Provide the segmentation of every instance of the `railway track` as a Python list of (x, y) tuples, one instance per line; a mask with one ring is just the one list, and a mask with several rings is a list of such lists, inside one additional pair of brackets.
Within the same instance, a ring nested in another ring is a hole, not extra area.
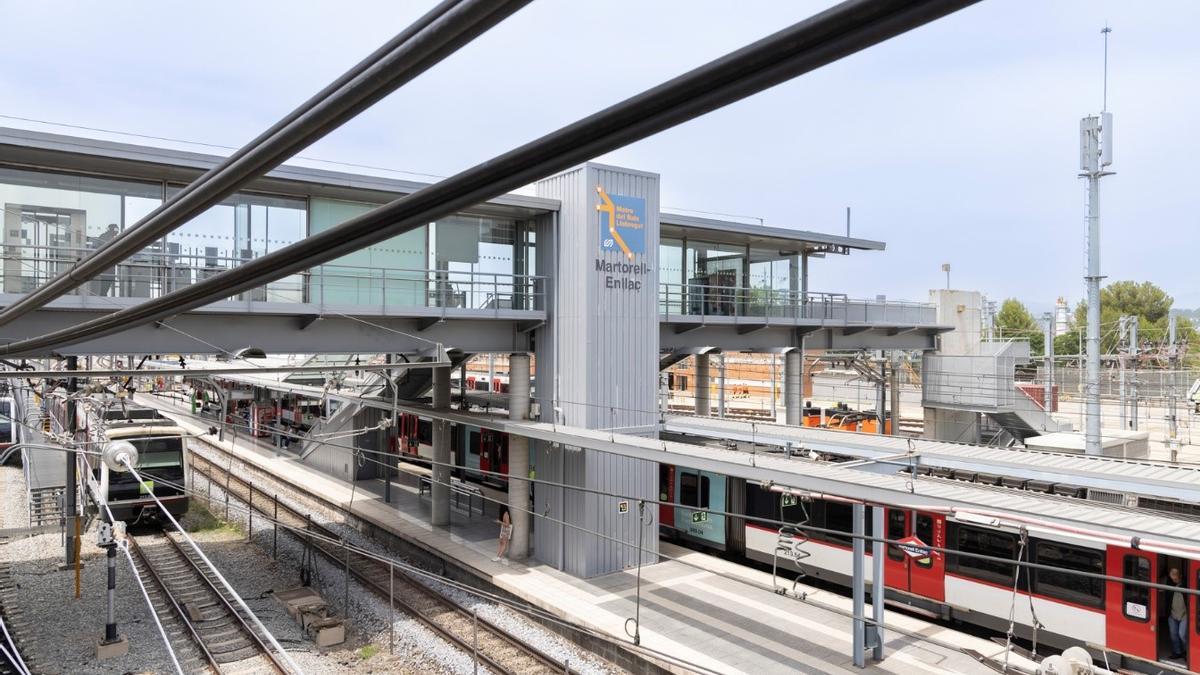
[(271, 496), (253, 487), (251, 483), (235, 473), (231, 473), (195, 452), (191, 452), (192, 470), (213, 484), (226, 487), (228, 494), (246, 504), (252, 504), (254, 511), (269, 518), (278, 517), (279, 523), (315, 534), (304, 542), (337, 568), (349, 568), (351, 575), (386, 602), (390, 600), (395, 607), (412, 616), (467, 653), (477, 653), (479, 661), (496, 673), (517, 675), (551, 672), (568, 673), (567, 666), (483, 617), (478, 617), (456, 601), (438, 593), (400, 569), (346, 549), (322, 538), (338, 541), (340, 537), (336, 532), (313, 522), (309, 516), (281, 502), (276, 505)]
[(151, 597), (169, 635), (190, 635), (192, 644), (182, 649), (176, 647), (176, 655), (185, 671), (192, 673), (211, 672), (240, 675), (251, 675), (288, 672), (270, 646), (224, 588), (190, 548), (169, 532), (129, 536), (130, 548), (134, 552), (139, 575), (153, 579)]

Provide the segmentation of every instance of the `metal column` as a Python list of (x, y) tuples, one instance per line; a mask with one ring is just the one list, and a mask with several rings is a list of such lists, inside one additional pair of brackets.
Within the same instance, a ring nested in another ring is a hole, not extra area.
[(1176, 341), (1177, 321), (1175, 315), (1169, 316), (1168, 331), (1169, 335), (1168, 360), (1169, 366), (1168, 371), (1168, 447), (1170, 451), (1170, 460), (1177, 463), (1179, 447), (1177, 418), (1177, 391), (1176, 387), (1178, 371), (1178, 349)]
[(802, 367), (803, 359), (803, 349), (795, 349), (784, 354), (784, 395), (785, 421), (787, 425), (798, 426), (802, 425), (802, 412), (801, 408), (803, 373)]
[(892, 354), (890, 380), (890, 408), (891, 430), (891, 435), (899, 435), (900, 406), (901, 402), (900, 392), (899, 361), (898, 352), (893, 350)]
[(886, 588), (884, 583), (885, 575), (884, 568), (885, 552), (884, 535), (885, 513), (884, 508), (880, 506), (873, 506), (872, 540), (872, 567), (873, 571), (872, 602), (872, 613), (873, 625), (866, 630), (871, 637), (870, 643), (873, 651), (872, 658), (876, 661), (882, 661), (884, 657), (884, 604)]
[[(432, 423), (433, 427), (433, 461), (431, 483), (431, 523), (435, 526), (446, 526), (450, 524), (450, 505), (451, 455), (449, 422), (434, 419)], [(450, 369), (446, 367), (433, 368), (433, 383), (432, 402), (434, 410), (448, 410), (450, 402)]]
[(1046, 375), (1044, 385), (1043, 408), (1048, 415), (1054, 411), (1054, 335), (1055, 319), (1054, 314), (1048, 312), (1045, 316), (1047, 322), (1044, 340), (1045, 368)]
[(853, 664), (860, 668), (865, 667), (866, 633), (865, 616), (865, 541), (862, 537), (865, 533), (865, 505), (857, 501), (852, 507), (852, 532), (854, 536), (852, 543), (852, 572), (853, 624), (852, 653)]
[(1103, 169), (1112, 162), (1112, 114), (1105, 112), (1098, 116), (1090, 116), (1081, 120), (1080, 128), (1082, 177), (1086, 177), (1088, 182), (1088, 203), (1087, 274), (1085, 278), (1087, 285), (1086, 429), (1086, 454), (1096, 456), (1102, 455), (1100, 390), (1100, 352), (1101, 348), (1100, 327), (1101, 312), (1100, 301), (1100, 284), (1103, 277), (1100, 270), (1100, 207), (1099, 178), (1111, 173)]
[[(73, 451), (64, 453), (66, 464), (65, 493), (64, 499), (66, 518), (65, 523), (66, 533), (65, 542), (66, 546), (65, 563), (72, 566), (76, 563), (78, 496), (77, 457)], [(75, 376), (67, 379), (67, 387), (69, 402), (65, 409), (66, 434), (74, 441), (77, 428), (77, 404), (71, 396), (78, 391), (78, 382)], [(73, 371), (78, 369), (78, 360), (76, 356), (67, 356), (65, 369)]]
[[(508, 452), (509, 481), (508, 500), (510, 516), (512, 521), (512, 534), (508, 554), (511, 559), (522, 560), (528, 556), (530, 536), (530, 487), (529, 478), (530, 468), (529, 439), (515, 434), (510, 434)], [(522, 353), (509, 356), (509, 416), (511, 420), (524, 420), (528, 418), (530, 403), (530, 355)]]
[(694, 385), (695, 397), (695, 415), (707, 417), (711, 414), (710, 397), (710, 358), (708, 354), (696, 354), (695, 359), (695, 381)]
[(879, 378), (876, 389), (876, 400), (877, 434), (881, 435), (885, 434), (886, 420), (886, 413), (887, 365), (881, 354), (878, 360), (879, 370)]

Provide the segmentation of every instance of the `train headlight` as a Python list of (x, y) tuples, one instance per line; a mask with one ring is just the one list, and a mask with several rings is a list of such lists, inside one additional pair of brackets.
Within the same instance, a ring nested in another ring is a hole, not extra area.
[(126, 462), (130, 465), (136, 465), (138, 461), (138, 451), (136, 447), (128, 441), (116, 441), (108, 443), (104, 448), (103, 453), (103, 460), (110, 470), (114, 471), (123, 472), (129, 470)]

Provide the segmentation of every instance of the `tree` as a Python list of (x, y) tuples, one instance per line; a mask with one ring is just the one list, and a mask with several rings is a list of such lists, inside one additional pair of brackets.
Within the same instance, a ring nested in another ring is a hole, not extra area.
[(999, 311), (995, 316), (994, 323), (1001, 337), (1011, 337), (1026, 339), (1030, 342), (1031, 350), (1034, 355), (1041, 355), (1044, 345), (1044, 335), (1042, 329), (1027, 308), (1021, 302), (1014, 298), (1008, 298), (1003, 302)]
[[(1102, 288), (1100, 293), (1101, 311), (1100, 324), (1102, 353), (1114, 353), (1118, 347), (1119, 337), (1118, 324), (1121, 316), (1138, 316), (1139, 339), (1162, 343), (1167, 340), (1169, 318), (1174, 299), (1152, 282), (1136, 282), (1127, 280), (1114, 282)], [(1086, 340), (1087, 316), (1087, 306), (1085, 302), (1081, 302), (1076, 306), (1071, 334), (1078, 340), (1078, 333), (1083, 333)], [(1195, 331), (1191, 321), (1180, 316), (1177, 320), (1177, 339), (1194, 341)], [(1057, 349), (1064, 334), (1057, 339), (1055, 345)]]

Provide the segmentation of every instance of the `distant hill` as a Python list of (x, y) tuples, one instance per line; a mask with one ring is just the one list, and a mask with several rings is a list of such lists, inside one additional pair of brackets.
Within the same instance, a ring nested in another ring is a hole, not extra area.
[(1172, 309), (1170, 314), (1188, 318), (1194, 322), (1198, 322), (1200, 319), (1200, 308), (1196, 308), (1192, 309)]

